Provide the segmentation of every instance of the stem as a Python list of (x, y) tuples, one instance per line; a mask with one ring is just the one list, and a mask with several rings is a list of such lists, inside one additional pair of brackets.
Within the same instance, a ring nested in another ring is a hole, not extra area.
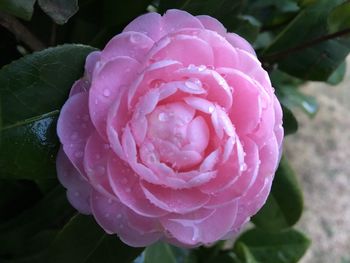
[(265, 62), (268, 61), (274, 61), (287, 57), (291, 54), (295, 53), (302, 50), (318, 44), (322, 42), (342, 36), (350, 33), (350, 28), (348, 28), (337, 32), (322, 36), (300, 44), (294, 47), (284, 50), (270, 54), (271, 55), (262, 56), (261, 60)]
[(45, 45), (35, 36), (18, 20), (14, 17), (4, 13), (0, 11), (0, 25), (2, 26), (14, 34), (17, 39), (21, 41), (25, 44), (33, 51), (39, 51), (45, 49)]

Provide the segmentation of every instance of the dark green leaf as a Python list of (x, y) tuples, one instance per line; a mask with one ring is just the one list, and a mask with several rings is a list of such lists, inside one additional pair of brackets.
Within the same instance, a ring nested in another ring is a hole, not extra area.
[(300, 218), (303, 208), (303, 201), (302, 192), (298, 183), (294, 172), (285, 158), (282, 158), (277, 171), (276, 172), (271, 191), (266, 203), (263, 207), (252, 219), (253, 223), (257, 226), (267, 231), (278, 231), (293, 226)]
[(146, 12), (147, 7), (153, 0), (130, 0), (126, 1), (106, 0), (102, 0), (103, 8), (103, 17), (106, 24), (110, 26), (119, 25), (125, 25), (138, 16)]
[(55, 176), (55, 156), (59, 144), (56, 134), (56, 122), (59, 111), (67, 97), (72, 84), (82, 75), (85, 56), (95, 49), (81, 45), (64, 45), (28, 55), (0, 69), (0, 88), (2, 120), (0, 155), (0, 178), (23, 178), (39, 180)]
[(1, 0), (0, 3), (0, 11), (2, 11), (6, 12), (10, 14), (26, 20), (30, 20), (32, 16), (34, 8), (34, 5), (36, 0)]
[(248, 248), (244, 243), (239, 242), (235, 244), (235, 251), (236, 253), (239, 257), (244, 263), (258, 263)]
[(260, 29), (261, 23), (256, 19), (252, 16), (244, 15), (239, 16), (235, 17), (237, 18), (233, 18), (229, 19), (233, 22), (229, 23), (225, 23), (225, 25), (230, 32), (234, 32), (243, 37), (252, 44), (256, 39), (258, 35)]
[(144, 263), (162, 262), (163, 263), (174, 263), (176, 262), (175, 257), (172, 251), (167, 243), (159, 242), (155, 244), (150, 246), (145, 249), (145, 256)]
[(26, 248), (30, 239), (41, 230), (56, 228), (63, 221), (73, 213), (73, 208), (68, 204), (65, 192), (61, 187), (57, 187), (47, 195), (34, 206), (24, 211), (24, 212), (3, 224), (0, 224), (0, 245), (0, 255), (5, 254), (17, 254), (22, 252), (25, 246)]
[(284, 131), (285, 135), (287, 135), (295, 133), (298, 129), (298, 123), (295, 117), (291, 111), (287, 108), (282, 105), (283, 115), (283, 123)]
[(299, 232), (293, 229), (287, 230), (282, 232), (274, 233), (265, 232), (261, 230), (257, 229), (251, 229), (241, 235), (236, 242), (235, 250), (238, 250), (237, 244), (242, 243), (248, 248), (251, 254), (258, 262), (263, 263), (293, 263), (297, 262), (303, 256), (310, 244), (309, 240), (306, 236)]
[(335, 7), (341, 0), (330, 1), (326, 0), (322, 0), (314, 4), (309, 6), (299, 13), (295, 18), (276, 38), (268, 48), (264, 51), (262, 60), (271, 62), (278, 63), (280, 69), (294, 76), (307, 80), (314, 80), (323, 81), (327, 80), (332, 73), (344, 60), (350, 49), (350, 38), (339, 38), (335, 39), (321, 40), (323, 36), (328, 35), (327, 24), (327, 18), (331, 9)]
[(78, 5), (78, 0), (38, 0), (38, 2), (43, 11), (48, 15), (58, 24), (65, 24), (68, 20), (70, 18), (77, 12), (79, 8)]
[(344, 61), (330, 76), (326, 82), (332, 85), (336, 85), (340, 83), (344, 78), (346, 71), (346, 61)]
[(332, 33), (346, 29), (350, 29), (350, 1), (348, 1), (333, 9), (328, 18), (328, 27), (330, 32)]
[(142, 252), (143, 248), (133, 248), (129, 247), (123, 243), (114, 235), (108, 235), (103, 230), (90, 216), (77, 215), (71, 219), (57, 236), (49, 249), (47, 257), (47, 262), (54, 263), (71, 263), (92, 263), (111, 262), (126, 263), (130, 262)]
[(315, 97), (306, 95), (300, 92), (298, 88), (294, 86), (289, 85), (285, 85), (277, 89), (278, 98), (282, 104), (289, 108), (297, 107), (301, 108), (304, 112), (308, 114), (309, 116), (314, 117), (317, 112), (319, 108), (319, 106), (317, 102)]

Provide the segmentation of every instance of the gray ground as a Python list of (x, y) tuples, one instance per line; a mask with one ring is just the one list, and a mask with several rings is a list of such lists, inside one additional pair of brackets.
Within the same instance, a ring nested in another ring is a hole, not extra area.
[(303, 189), (305, 202), (305, 211), (298, 225), (312, 240), (311, 247), (301, 262), (306, 263), (350, 263), (350, 116), (350, 56), (349, 59), (346, 79), (337, 86), (329, 86), (322, 83), (310, 83), (303, 88), (303, 93), (315, 95), (320, 105), (320, 109), (315, 118), (311, 120), (301, 111), (294, 111), (300, 125), (298, 133), (287, 137), (285, 141), (285, 153), (298, 175)]

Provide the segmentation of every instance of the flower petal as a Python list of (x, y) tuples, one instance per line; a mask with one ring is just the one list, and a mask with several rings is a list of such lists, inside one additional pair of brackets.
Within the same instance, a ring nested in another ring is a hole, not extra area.
[(117, 57), (103, 65), (95, 71), (91, 86), (89, 100), (89, 105), (90, 115), (95, 127), (103, 138), (107, 138), (106, 129), (106, 124), (108, 111), (112, 104), (122, 92), (122, 90), (134, 80), (136, 72), (140, 65), (137, 61), (129, 57)]
[(86, 142), (88, 138), (94, 129), (89, 116), (88, 103), (88, 93), (79, 93), (69, 98), (64, 105), (61, 110), (60, 116), (58, 120), (57, 127), (57, 133), (63, 146), (65, 152), (69, 159), (82, 175), (85, 175), (83, 165), (84, 150)]
[(89, 203), (91, 192), (91, 187), (84, 177), (80, 175), (80, 174), (77, 170), (72, 164), (66, 155), (61, 147), (57, 155), (56, 165), (57, 173), (58, 178), (60, 182), (67, 190), (67, 197), (72, 206), (77, 209), (80, 213), (85, 214), (91, 214), (90, 203)]
[(164, 35), (178, 30), (184, 28), (195, 28), (204, 29), (203, 25), (201, 23), (198, 19), (187, 12), (173, 9), (174, 10), (169, 10), (163, 15), (162, 20), (162, 30)]
[(245, 40), (245, 39), (234, 33), (227, 33), (226, 38), (227, 40), (233, 47), (241, 49), (246, 51), (255, 56), (256, 56), (256, 54), (253, 48), (250, 43)]
[(210, 16), (206, 15), (200, 15), (195, 17), (198, 19), (206, 29), (211, 30), (223, 36), (225, 36), (227, 31), (225, 27), (216, 19)]
[(200, 191), (194, 188), (190, 189), (175, 189), (159, 186), (145, 182), (141, 182), (141, 186), (147, 198), (155, 205), (167, 211), (182, 214), (197, 210), (205, 204), (209, 200), (209, 196), (200, 192)]

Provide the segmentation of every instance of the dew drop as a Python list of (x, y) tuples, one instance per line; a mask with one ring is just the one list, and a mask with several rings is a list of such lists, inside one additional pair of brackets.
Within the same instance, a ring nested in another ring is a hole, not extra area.
[(74, 194), (76, 197), (80, 196), (80, 194), (77, 190)]
[(110, 217), (110, 214), (109, 213), (105, 213), (105, 217), (108, 218)]
[(111, 93), (109, 89), (105, 89), (103, 92), (103, 94), (105, 97), (109, 97)]
[(132, 192), (131, 191), (131, 189), (129, 187), (124, 190), (128, 193)]
[(125, 225), (121, 224), (118, 226), (122, 229), (125, 227), (123, 226)]
[(122, 214), (118, 213), (120, 214), (117, 214), (116, 218), (118, 219), (122, 218)]
[(159, 121), (164, 122), (168, 120), (168, 115), (166, 113), (162, 112), (160, 113), (159, 113), (158, 117)]
[(110, 197), (108, 200), (108, 204), (112, 204), (113, 202), (113, 201)]
[(208, 113), (213, 113), (214, 111), (214, 107), (213, 106), (209, 106), (208, 111), (210, 112)]
[(141, 41), (141, 37), (139, 35), (135, 34), (131, 34), (130, 37), (130, 42), (134, 44), (136, 44), (140, 42)]
[(198, 67), (198, 71), (201, 72), (205, 70), (206, 68), (206, 66), (205, 65), (201, 65)]
[(240, 171), (242, 171), (242, 172), (246, 170), (247, 168), (247, 167), (246, 163), (242, 163), (240, 166)]

